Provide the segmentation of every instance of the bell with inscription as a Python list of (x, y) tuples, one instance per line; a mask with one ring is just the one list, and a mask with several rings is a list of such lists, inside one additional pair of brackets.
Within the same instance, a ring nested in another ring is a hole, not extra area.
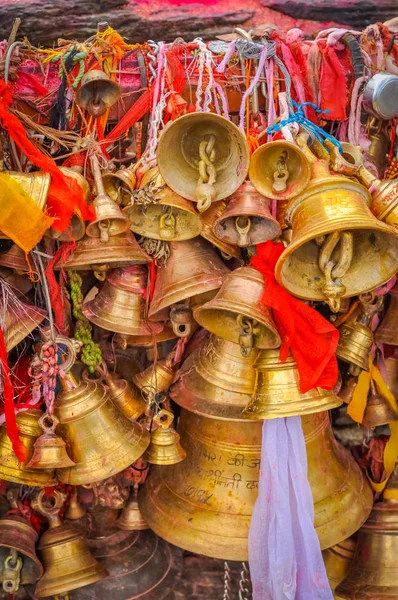
[(254, 364), (256, 375), (256, 383), (254, 393), (243, 413), (246, 418), (255, 419), (267, 419), (310, 414), (332, 409), (339, 406), (343, 403), (332, 391), (328, 391), (321, 388), (315, 388), (303, 394), (299, 391), (299, 375), (296, 364), (291, 353), (285, 362), (279, 362), (280, 349), (262, 350)]
[(182, 447), (180, 443), (180, 435), (171, 427), (174, 417), (172, 413), (162, 408), (154, 417), (153, 421), (158, 428), (152, 433), (150, 443), (143, 456), (144, 460), (151, 464), (160, 465), (172, 465), (180, 462), (184, 460), (186, 456), (186, 452)]

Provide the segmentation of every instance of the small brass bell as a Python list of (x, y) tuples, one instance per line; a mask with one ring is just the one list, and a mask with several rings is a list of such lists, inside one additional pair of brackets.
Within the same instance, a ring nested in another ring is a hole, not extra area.
[(200, 217), (194, 209), (192, 203), (172, 191), (165, 183), (157, 168), (152, 168), (142, 177), (140, 188), (133, 203), (124, 209), (123, 214), (127, 216), (130, 221), (131, 230), (135, 233), (151, 239), (170, 241), (183, 241), (197, 237), (202, 232), (202, 225)]
[(204, 328), (218, 336), (240, 345), (243, 356), (249, 356), (251, 348), (275, 348), (280, 346), (280, 338), (271, 315), (271, 311), (262, 301), (265, 287), (262, 275), (252, 267), (242, 267), (228, 274), (224, 279), (220, 290), (214, 298), (194, 311), (195, 320)]
[(122, 378), (116, 374), (110, 374), (106, 366), (102, 373), (109, 389), (110, 395), (113, 401), (118, 408), (125, 416), (133, 421), (137, 420), (144, 414), (145, 410), (146, 404), (137, 391), (133, 386), (129, 384), (127, 380)]
[(154, 398), (155, 395), (160, 392), (164, 392), (168, 390), (174, 378), (173, 362), (169, 356), (165, 358), (155, 362), (142, 372), (133, 376), (133, 380), (138, 389), (148, 398)]
[(363, 416), (362, 425), (363, 427), (376, 428), (374, 427), (385, 425), (398, 420), (398, 414), (394, 408), (390, 404), (386, 398), (377, 392), (373, 379), (370, 384), (370, 394), (368, 397), (365, 411)]
[(225, 239), (220, 239), (214, 234), (213, 227), (214, 223), (223, 213), (227, 205), (227, 201), (225, 200), (212, 203), (211, 207), (203, 213), (201, 213), (200, 217), (202, 224), (202, 230), (200, 235), (214, 246), (220, 250), (222, 255), (226, 260), (234, 257), (240, 260), (241, 256), (239, 247), (228, 243)]
[(377, 342), (394, 346), (398, 345), (398, 286), (396, 285), (389, 291), (390, 299), (390, 303), (383, 319), (375, 334), (375, 338)]
[(223, 239), (228, 243), (237, 245), (241, 247), (246, 247), (259, 244), (268, 240), (272, 240), (280, 236), (281, 230), (279, 223), (271, 216), (270, 209), (270, 200), (261, 196), (255, 189), (250, 182), (245, 182), (230, 199), (224, 211), (214, 223), (213, 229), (215, 234), (218, 238)]
[(115, 172), (106, 172), (103, 176), (103, 182), (105, 191), (113, 201), (122, 206), (126, 206), (130, 203), (132, 195), (135, 189), (136, 183), (136, 177), (133, 169), (129, 167), (120, 169)]
[(338, 345), (336, 351), (336, 356), (340, 359), (350, 364), (349, 372), (353, 375), (358, 376), (362, 370), (369, 371), (369, 360), (370, 354), (374, 341), (374, 337), (372, 332), (369, 327), (357, 321), (343, 324), (339, 329), (340, 335)]
[(70, 458), (67, 453), (65, 441), (60, 436), (56, 435), (56, 429), (59, 422), (55, 416), (44, 413), (37, 422), (43, 431), (42, 435), (38, 437), (34, 444), (33, 454), (30, 460), (27, 464), (27, 468), (38, 469), (49, 469), (64, 468), (76, 465)]
[[(234, 193), (246, 178), (249, 162), (249, 150), (245, 135), (235, 124), (221, 116), (213, 113), (201, 113), (187, 114), (177, 119), (163, 130), (159, 140), (157, 156), (159, 170), (167, 185), (175, 192), (185, 198), (197, 202), (199, 212), (203, 212), (210, 207), (211, 203), (228, 197)], [(169, 151), (173, 147), (173, 154)]]
[(81, 85), (76, 95), (76, 101), (79, 106), (87, 111), (94, 117), (100, 117), (105, 114), (106, 110), (115, 104), (121, 96), (121, 90), (119, 85), (115, 82), (110, 80), (104, 71), (97, 69), (93, 69), (84, 74), (81, 80)]
[[(43, 568), (36, 554), (35, 547), (38, 535), (29, 522), (19, 514), (6, 514), (0, 521), (0, 578), (4, 591), (9, 594), (13, 594), (18, 590), (20, 586), (36, 583), (43, 574)], [(8, 490), (7, 497), (14, 512), (18, 509), (18, 505), (15, 491)]]
[(92, 204), (96, 217), (95, 221), (89, 223), (86, 230), (87, 236), (100, 238), (101, 242), (108, 242), (110, 236), (122, 234), (129, 229), (129, 222), (115, 202), (107, 195), (105, 191), (98, 159), (94, 154), (91, 159), (91, 165), (97, 191), (97, 195)]
[(251, 183), (264, 197), (279, 200), (286, 200), (297, 196), (304, 191), (310, 181), (311, 168), (310, 164), (304, 152), (296, 144), (285, 141), (280, 140), (267, 143), (259, 147), (253, 154), (250, 161), (249, 176)]
[(254, 368), (257, 373), (254, 394), (243, 412), (244, 417), (252, 419), (265, 419), (285, 417), (317, 413), (340, 406), (342, 402), (333, 392), (319, 388), (315, 388), (305, 393), (300, 393), (299, 384), (299, 375), (296, 364), (291, 354), (283, 364), (279, 359), (279, 349), (262, 350), (254, 364)]
[(180, 436), (175, 430), (171, 428), (171, 424), (174, 418), (172, 413), (162, 408), (152, 420), (159, 426), (152, 434), (150, 443), (143, 457), (149, 464), (164, 465), (172, 465), (182, 461), (186, 458), (186, 453), (179, 442)]
[(90, 584), (107, 576), (108, 572), (96, 561), (89, 551), (83, 538), (76, 530), (62, 523), (59, 514), (65, 499), (64, 495), (57, 490), (54, 490), (55, 503), (47, 507), (44, 502), (44, 489), (32, 501), (32, 508), (49, 519), (49, 529), (42, 534), (38, 546), (38, 550), (44, 566), (44, 574), (38, 583), (35, 592), (37, 597), (57, 596)]
[(79, 501), (77, 491), (77, 487), (76, 485), (70, 497), (68, 506), (65, 512), (65, 518), (69, 520), (78, 520), (84, 517), (86, 513), (86, 509), (83, 504)]
[(118, 528), (127, 531), (138, 531), (145, 530), (149, 528), (140, 511), (138, 503), (138, 487), (136, 484), (131, 492), (130, 497), (117, 522)]

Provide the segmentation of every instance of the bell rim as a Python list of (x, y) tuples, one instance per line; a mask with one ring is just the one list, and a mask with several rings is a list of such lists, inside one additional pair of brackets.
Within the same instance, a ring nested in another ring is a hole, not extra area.
[[(102, 317), (94, 313), (91, 305), (95, 300), (91, 300), (86, 303), (83, 303), (82, 310), (83, 314), (94, 324), (108, 331), (134, 337), (147, 336), (155, 335), (161, 333), (164, 327), (162, 323), (150, 321), (148, 325), (142, 321), (141, 324), (134, 327), (127, 328), (126, 323), (116, 323), (109, 320), (105, 317)], [(123, 321), (122, 317), (119, 318)]]
[[(159, 204), (153, 205), (148, 205), (146, 216), (149, 220), (151, 216), (151, 207), (154, 208), (164, 206), (170, 206), (176, 208), (180, 213), (184, 213), (188, 216), (185, 217), (186, 221), (180, 229), (180, 234), (173, 236), (172, 241), (187, 241), (200, 236), (203, 229), (203, 225), (198, 214), (193, 208), (187, 209), (181, 207), (170, 202), (161, 201)], [(150, 239), (161, 240), (165, 239), (160, 234), (155, 231), (149, 231), (145, 218), (145, 216), (141, 225), (136, 225), (131, 221), (138, 210), (137, 205), (128, 206), (123, 209), (123, 214), (126, 214), (130, 224), (130, 229), (135, 233)], [(179, 214), (173, 215), (177, 222)]]
[[(163, 288), (163, 294), (158, 296), (160, 300), (156, 301), (156, 288), (149, 308), (148, 317), (151, 323), (156, 321), (154, 318), (159, 312), (170, 307), (174, 304), (182, 302), (188, 299), (219, 290), (222, 284), (223, 275), (219, 274), (211, 279), (205, 279), (201, 281), (193, 275), (188, 278), (184, 281), (179, 283), (179, 288), (175, 289), (176, 287), (174, 283), (172, 287), (175, 288), (171, 291), (167, 291), (167, 289)], [(197, 289), (199, 284), (201, 287), (201, 291), (191, 295), (191, 291)], [(205, 273), (202, 278), (206, 277)]]
[(265, 405), (263, 410), (255, 411), (255, 400), (253, 400), (244, 408), (243, 413), (246, 418), (252, 420), (269, 420), (277, 418), (308, 415), (326, 411), (342, 406), (343, 402), (337, 395), (331, 394), (329, 398), (323, 394), (322, 397), (323, 401), (320, 400), (319, 396), (310, 400), (305, 401), (299, 400), (289, 403), (271, 404)]
[[(83, 571), (79, 571), (76, 573), (69, 573), (60, 577), (53, 584), (50, 579), (48, 583), (45, 579), (46, 575), (43, 576), (36, 586), (35, 593), (38, 598), (45, 598), (49, 596), (55, 596), (65, 594), (69, 592), (94, 583), (108, 576), (109, 572), (93, 557), (93, 561), (97, 564), (88, 567)], [(58, 581), (67, 578), (69, 579), (62, 584)], [(71, 580), (70, 576), (73, 576), (73, 587), (70, 587)], [(75, 579), (77, 574), (79, 574), (79, 579)], [(45, 581), (40, 585), (43, 580)]]

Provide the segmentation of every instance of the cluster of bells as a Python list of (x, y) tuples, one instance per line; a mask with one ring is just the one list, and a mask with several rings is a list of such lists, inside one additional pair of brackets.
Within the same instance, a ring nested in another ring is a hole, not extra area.
[[(95, 157), (90, 160), (97, 193), (92, 203), (97, 218), (86, 226), (77, 214), (71, 225), (77, 248), (58, 268), (73, 271), (93, 271), (100, 283), (89, 291), (82, 306), (83, 315), (104, 334), (111, 332), (119, 346), (147, 347), (192, 335), (200, 326), (209, 332), (175, 372), (172, 355), (165, 355), (128, 381), (102, 368), (94, 380), (77, 366), (64, 370), (51, 424), (46, 423), (37, 410), (22, 411), (16, 416), (21, 438), (29, 452), (29, 461), (22, 465), (14, 455), (4, 425), (0, 430), (0, 478), (39, 488), (61, 483), (88, 486), (121, 472), (141, 457), (153, 466), (132, 508), (161, 539), (189, 551), (227, 560), (246, 561), (250, 519), (258, 491), (262, 419), (301, 415), (307, 450), (309, 479), (314, 501), (316, 534), (328, 557), (348, 554), (349, 538), (360, 529), (357, 552), (348, 576), (337, 591), (341, 598), (390, 598), (396, 582), (380, 573), (390, 560), (398, 538), (398, 503), (387, 495), (372, 511), (373, 497), (369, 483), (350, 453), (335, 441), (328, 412), (343, 402), (334, 392), (317, 388), (301, 394), (297, 369), (292, 356), (282, 365), (279, 361), (280, 338), (270, 310), (262, 302), (264, 283), (262, 275), (248, 265), (235, 267), (243, 249), (281, 236), (286, 246), (276, 265), (276, 279), (293, 295), (308, 301), (326, 301), (334, 312), (341, 312), (346, 298), (361, 296), (361, 315), (342, 326), (337, 356), (349, 364), (352, 377), (369, 368), (369, 357), (374, 338), (368, 323), (381, 306), (364, 295), (390, 280), (398, 270), (398, 185), (395, 180), (380, 182), (365, 169), (356, 148), (343, 143), (343, 151), (308, 145), (307, 136), (298, 135), (297, 144), (281, 141), (264, 144), (250, 157), (245, 137), (234, 124), (218, 115), (194, 113), (181, 117), (165, 129), (158, 142), (157, 167), (146, 172), (138, 185), (134, 167), (103, 174)], [(45, 575), (37, 566), (28, 583), (39, 580), (36, 596), (56, 595), (98, 580), (105, 572), (84, 549), (82, 537), (59, 520), (60, 501), (48, 508), (39, 493), (34, 508), (47, 516), (51, 525), (39, 542)], [(12, 349), (45, 318), (45, 312), (26, 304), (23, 316), (7, 315), (6, 330), (7, 350)], [(147, 303), (147, 264), (151, 261), (148, 242), (163, 242), (164, 266), (159, 266), (149, 307)], [(12, 174), (44, 208), (48, 181), (42, 174)], [(12, 279), (27, 271), (25, 259), (15, 247), (0, 257), (0, 265)], [(146, 409), (158, 406), (159, 395), (167, 393), (179, 408), (178, 434), (172, 427), (173, 415), (163, 408), (154, 415), (149, 435)], [(72, 577), (65, 558), (72, 545), (80, 560)], [(89, 187), (78, 167), (70, 169), (89, 197)], [(380, 331), (396, 333), (386, 318)], [(146, 238), (140, 246), (131, 232)], [(67, 232), (57, 239), (69, 240)]]

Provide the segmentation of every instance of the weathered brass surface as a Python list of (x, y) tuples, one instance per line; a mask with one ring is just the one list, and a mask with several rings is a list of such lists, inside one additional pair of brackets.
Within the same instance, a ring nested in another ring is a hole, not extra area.
[(58, 435), (56, 435), (56, 428), (59, 423), (56, 418), (46, 413), (37, 421), (43, 431), (42, 435), (36, 439), (33, 450), (33, 454), (30, 460), (26, 463), (27, 469), (51, 469), (71, 467), (75, 464), (68, 455), (65, 441)]
[(340, 334), (339, 341), (336, 351), (336, 356), (345, 362), (355, 365), (361, 369), (367, 371), (369, 370), (369, 358), (374, 339), (373, 334), (370, 328), (362, 323), (356, 321), (343, 324), (339, 330)]
[(398, 287), (394, 286), (390, 291), (390, 303), (381, 324), (377, 329), (375, 334), (375, 338), (377, 342), (394, 346), (398, 344)]
[(149, 318), (156, 321), (159, 317), (158, 312), (174, 304), (183, 302), (189, 299), (215, 291), (221, 287), (224, 275), (230, 272), (212, 246), (200, 237), (182, 242), (170, 242), (171, 251), (165, 267), (158, 268), (154, 291), (149, 311)]
[(133, 488), (129, 499), (126, 505), (123, 509), (121, 514), (117, 522), (118, 528), (125, 531), (140, 531), (145, 530), (149, 528), (147, 524), (143, 518), (140, 511), (138, 503), (137, 493)]
[(357, 541), (356, 536), (352, 536), (336, 545), (323, 551), (323, 557), (327, 574), (331, 589), (334, 593), (335, 600), (341, 600), (341, 598), (335, 594), (335, 589), (339, 583), (343, 580), (347, 573), (352, 562), (353, 557), (355, 553), (356, 545)]
[(252, 344), (256, 348), (274, 348), (280, 346), (280, 338), (272, 318), (271, 311), (262, 301), (265, 287), (263, 277), (258, 271), (251, 267), (242, 267), (230, 273), (224, 277), (221, 288), (215, 297), (210, 301), (194, 310), (194, 318), (204, 328), (218, 336), (235, 343), (241, 343), (242, 333), (242, 328), (239, 322), (239, 316), (251, 320), (253, 327), (252, 335), (253, 339)]
[(76, 94), (76, 101), (79, 106), (89, 112), (89, 114), (96, 118), (102, 116), (106, 111), (109, 108), (118, 101), (121, 96), (121, 90), (119, 85), (108, 77), (105, 72), (99, 69), (92, 69), (84, 74), (81, 81), (81, 85)]
[(62, 393), (57, 396), (55, 404), (55, 413), (60, 422), (59, 430), (68, 443), (69, 454), (76, 464), (72, 467), (58, 470), (57, 475), (62, 482), (74, 485), (93, 483), (104, 479), (122, 471), (140, 457), (148, 446), (150, 439), (146, 430), (138, 423), (130, 420), (120, 411), (112, 400), (106, 387), (98, 383), (85, 381), (76, 382), (72, 375), (68, 373), (67, 380), (61, 380), (65, 389)]
[(153, 397), (157, 393), (167, 391), (172, 383), (174, 377), (174, 373), (172, 361), (169, 357), (167, 357), (153, 363), (146, 369), (140, 373), (135, 374), (133, 377), (133, 381), (138, 388), (144, 395)]
[(372, 380), (370, 388), (370, 393), (368, 397), (366, 406), (362, 422), (362, 426), (365, 427), (373, 428), (387, 424), (398, 420), (398, 413), (391, 405), (385, 397), (378, 393)]
[(139, 393), (128, 381), (115, 374), (107, 372), (105, 376), (105, 380), (109, 388), (110, 395), (113, 401), (120, 411), (128, 418), (135, 421), (144, 414), (146, 405)]
[(317, 413), (340, 406), (342, 402), (332, 391), (328, 391), (321, 388), (315, 388), (305, 393), (300, 393), (300, 378), (296, 363), (291, 354), (283, 364), (279, 360), (280, 349), (262, 350), (253, 365), (256, 372), (256, 380), (254, 392), (248, 404), (243, 411), (244, 416), (251, 419), (264, 419), (277, 418)]
[(15, 308), (8, 302), (7, 309), (2, 317), (4, 320), (4, 335), (7, 352), (11, 351), (13, 348), (29, 335), (42, 323), (47, 314), (45, 311), (35, 306), (24, 303), (20, 299), (18, 307)]
[(213, 231), (213, 224), (222, 214), (228, 204), (226, 200), (216, 202), (213, 202), (208, 210), (200, 214), (202, 225), (202, 230), (200, 235), (220, 250), (223, 256), (228, 258), (233, 257), (240, 259), (241, 256), (239, 247), (228, 243), (224, 240), (218, 238)]
[(155, 465), (171, 465), (182, 462), (186, 457), (186, 453), (180, 443), (180, 436), (171, 426), (174, 418), (172, 413), (162, 408), (152, 420), (158, 428), (152, 432), (150, 443), (144, 454), (144, 459), (148, 462)]
[(130, 202), (132, 193), (134, 191), (136, 184), (136, 177), (134, 171), (130, 168), (123, 168), (113, 172), (107, 172), (103, 174), (103, 182), (105, 191), (113, 201), (120, 205), (125, 206)]
[(385, 364), (386, 365), (387, 381), (386, 382), (389, 388), (396, 398), (398, 398), (398, 357), (394, 355), (386, 359)]
[(272, 240), (280, 236), (281, 232), (281, 228), (277, 220), (272, 217), (270, 211), (270, 201), (259, 194), (250, 182), (245, 182), (231, 197), (224, 211), (214, 222), (213, 229), (216, 237), (228, 243), (242, 247), (246, 247), (259, 244), (268, 240)]

